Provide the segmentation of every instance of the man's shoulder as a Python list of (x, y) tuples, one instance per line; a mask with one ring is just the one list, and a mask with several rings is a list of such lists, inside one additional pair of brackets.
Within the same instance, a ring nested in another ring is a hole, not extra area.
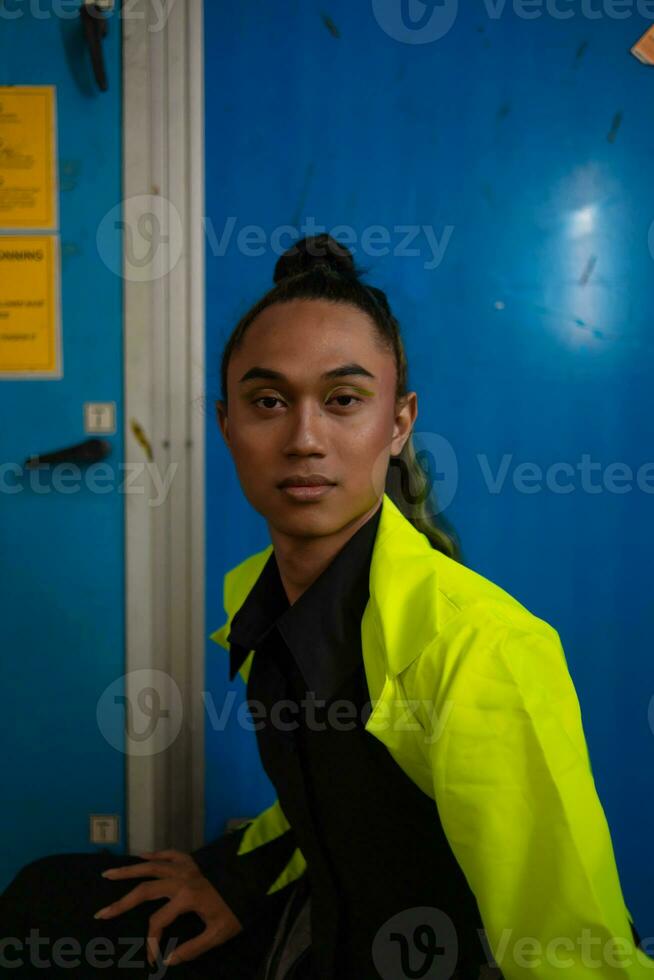
[(517, 629), (547, 632), (553, 631), (553, 627), (530, 608), (515, 594), (487, 576), (436, 551), (432, 559), (435, 571), (433, 579), (439, 608), (439, 631), (455, 619), (461, 622), (506, 625)]
[(571, 688), (567, 662), (558, 631), (553, 625), (530, 609), (513, 594), (485, 576), (444, 556), (434, 559), (438, 572), (434, 578), (437, 612), (433, 635), (413, 665), (413, 671), (406, 676), (407, 683), (414, 677), (432, 690), (436, 681), (444, 683), (454, 701), (465, 703), (471, 700), (481, 703), (503, 691), (514, 690), (531, 699), (571, 695)]
[(408, 696), (415, 699), (434, 699), (440, 710), (456, 710), (456, 722), (464, 732), (469, 720), (483, 716), (492, 721), (492, 712), (499, 711), (503, 719), (508, 711), (513, 710), (516, 718), (526, 711), (536, 712), (551, 702), (565, 701), (574, 715), (579, 709), (561, 639), (555, 627), (532, 611), (509, 592), (470, 569), (461, 566), (459, 570), (443, 577), (436, 587), (437, 614), (434, 629), (427, 642), (402, 675), (403, 684)]

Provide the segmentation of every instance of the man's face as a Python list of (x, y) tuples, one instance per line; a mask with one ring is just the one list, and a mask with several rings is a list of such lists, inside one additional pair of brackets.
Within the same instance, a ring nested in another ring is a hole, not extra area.
[[(373, 508), (382, 496), (390, 455), (399, 453), (410, 432), (416, 413), (414, 392), (401, 406), (395, 402), (396, 370), (392, 351), (381, 346), (373, 322), (354, 305), (317, 300), (295, 300), (273, 305), (264, 310), (248, 328), (240, 348), (233, 352), (228, 367), (227, 388), (229, 411), (226, 415), (222, 401), (217, 403), (219, 424), (234, 460), (243, 492), (252, 506), (280, 533), (300, 537), (334, 534)], [(321, 474), (332, 484), (313, 496), (303, 496), (278, 486), (287, 477)], [(266, 372), (276, 372), (278, 376), (261, 376)], [(348, 373), (326, 375), (339, 369)], [(256, 370), (259, 376), (245, 377)]]

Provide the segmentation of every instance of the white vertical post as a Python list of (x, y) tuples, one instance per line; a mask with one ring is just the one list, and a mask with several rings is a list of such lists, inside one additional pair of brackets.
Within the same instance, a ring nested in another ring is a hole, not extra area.
[[(169, 489), (153, 507), (157, 489), (145, 470), (144, 493), (126, 494), (127, 694), (135, 704), (140, 686), (130, 679), (131, 672), (141, 669), (165, 672), (180, 695), (181, 713), (156, 723), (180, 728), (165, 750), (126, 755), (129, 851), (168, 847), (191, 851), (202, 843), (204, 827), (204, 724), (203, 703), (205, 631), (204, 620), (205, 477), (204, 418), (201, 407), (204, 390), (204, 300), (203, 211), (204, 205), (203, 0), (168, 0), (165, 19), (153, 17), (153, 4), (140, 0), (126, 7), (122, 16), (123, 40), (124, 195), (127, 231), (138, 244), (139, 219), (157, 223), (157, 240), (145, 272), (136, 282), (128, 255), (125, 260), (125, 443), (127, 464), (155, 467), (160, 481), (170, 479)], [(152, 460), (133, 431), (134, 419), (152, 450)]]

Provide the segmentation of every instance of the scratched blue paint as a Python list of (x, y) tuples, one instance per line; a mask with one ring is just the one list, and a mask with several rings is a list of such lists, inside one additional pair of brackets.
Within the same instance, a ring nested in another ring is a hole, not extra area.
[[(650, 23), (634, 13), (627, 19), (581, 17), (520, 19), (509, 4), (464, 5), (444, 38), (424, 45), (400, 43), (379, 28), (370, 2), (286, 2), (206, 5), (207, 215), (214, 233), (207, 240), (207, 385), (210, 398), (218, 397), (219, 355), (233, 323), (269, 285), (275, 258), (269, 236), (283, 224), (351, 225), (358, 259), (387, 292), (404, 329), (412, 386), (419, 394), (417, 432), (442, 434), (458, 458), (458, 487), (446, 514), (460, 530), (467, 563), (510, 591), (559, 630), (578, 692), (599, 792), (611, 827), (625, 894), (644, 936), (653, 931), (654, 851), (651, 834), (653, 737), (647, 711), (654, 689), (651, 649), (652, 619), (653, 495), (636, 486), (638, 468), (652, 459), (653, 278), (654, 160), (654, 71), (637, 62), (628, 50)], [(211, 412), (208, 416), (208, 627), (222, 624), (220, 584), (224, 570), (267, 541), (264, 525), (244, 500)], [(220, 833), (226, 817), (253, 814), (273, 800), (273, 790), (261, 774), (252, 733), (239, 732), (235, 720), (227, 732), (207, 729), (207, 835)], [(514, 484), (517, 465), (533, 461), (546, 473), (558, 461), (574, 466), (573, 492), (521, 492)], [(610, 463), (623, 462), (634, 470), (629, 492), (586, 492), (580, 484), (584, 453), (605, 478)], [(226, 692), (226, 655), (208, 642), (207, 684), (218, 698)], [(361, 254), (362, 232), (375, 224), (389, 230), (390, 255)], [(248, 224), (262, 227), (268, 244), (257, 257), (238, 249), (235, 237)], [(404, 224), (422, 229), (410, 244), (419, 254), (398, 254)], [(437, 243), (453, 231), (437, 265), (423, 227), (433, 228)], [(504, 483), (488, 488), (505, 458), (508, 468)], [(325, 27), (324, 14), (337, 26), (339, 37)], [(505, 10), (493, 19), (486, 9)]]
[[(96, 721), (96, 704), (105, 687), (124, 674), (124, 594), (123, 497), (116, 492), (92, 493), (84, 483), (73, 493), (52, 492), (57, 485), (44, 474), (40, 479), (41, 493), (4, 470), (0, 498), (0, 552), (4, 575), (0, 601), (3, 630), (0, 684), (4, 693), (2, 736), (4, 801), (0, 813), (0, 891), (22, 865), (48, 853), (99, 850), (89, 843), (89, 813), (118, 813), (125, 827), (125, 754), (107, 743)], [(122, 283), (97, 254), (96, 231), (103, 215), (121, 201), (121, 139), (120, 28), (113, 18), (103, 47), (111, 86), (106, 94), (96, 90), (78, 21), (51, 16), (68, 5), (41, 3), (10, 3), (6, 8), (23, 16), (0, 19), (0, 85), (56, 85), (61, 195), (63, 380), (0, 380), (0, 462), (22, 465), (28, 455), (55, 450), (84, 440), (82, 404), (86, 401), (116, 401), (118, 434), (105, 437), (112, 443), (110, 486), (120, 486), (122, 451)], [(105, 255), (120, 263), (120, 240), (104, 243)], [(4, 492), (6, 486), (22, 486), (19, 493)], [(120, 725), (115, 732), (120, 747)]]

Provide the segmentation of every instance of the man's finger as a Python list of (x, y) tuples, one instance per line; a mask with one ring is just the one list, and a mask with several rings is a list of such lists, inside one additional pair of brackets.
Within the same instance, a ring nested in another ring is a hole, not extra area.
[(150, 916), (148, 930), (148, 937), (152, 936), (156, 938), (160, 938), (163, 929), (174, 922), (185, 910), (180, 908), (172, 899), (164, 906), (159, 909)]
[(148, 900), (155, 900), (159, 898), (168, 897), (175, 893), (170, 886), (175, 884), (171, 878), (164, 881), (156, 881), (143, 883), (137, 886), (116, 902), (99, 910), (95, 913), (94, 918), (108, 919), (125, 912)]
[(216, 935), (214, 931), (206, 928), (200, 935), (184, 943), (176, 949), (174, 953), (170, 954), (163, 962), (164, 966), (172, 965), (191, 960), (212, 948), (216, 945)]
[(101, 872), (101, 876), (110, 879), (118, 879), (155, 876), (170, 877), (170, 864), (160, 865), (153, 861), (145, 861), (140, 864), (135, 864), (108, 869), (105, 871)]
[(160, 941), (164, 928), (169, 925), (177, 919), (181, 913), (180, 909), (176, 907), (172, 900), (155, 912), (150, 917), (148, 927), (148, 935), (146, 940), (149, 951), (148, 954), (148, 962), (151, 964), (156, 961), (160, 953)]
[(160, 936), (150, 936), (149, 934), (146, 940), (148, 950), (147, 959), (150, 966), (152, 966), (156, 962), (160, 955), (160, 947), (159, 942)]

